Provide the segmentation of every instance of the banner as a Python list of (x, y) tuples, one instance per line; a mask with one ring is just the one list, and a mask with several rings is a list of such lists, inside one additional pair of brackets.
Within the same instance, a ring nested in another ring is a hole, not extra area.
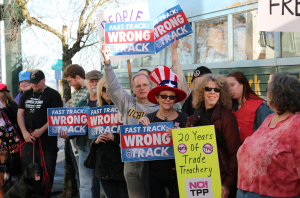
[(121, 126), (121, 146), (122, 160), (123, 162), (134, 161), (146, 161), (155, 160), (174, 159), (173, 143), (172, 139), (168, 138), (166, 132), (168, 128), (173, 128), (173, 122), (164, 122), (160, 123), (152, 123), (147, 126), (143, 126), (142, 124), (134, 125), (125, 125)]
[(120, 125), (123, 125), (123, 118), (121, 114), (118, 110), (116, 106), (112, 105), (108, 105), (110, 106), (105, 106), (93, 108), (88, 109), (88, 127), (89, 139), (96, 138), (100, 135), (104, 133), (117, 133), (119, 134), (120, 129)]
[(178, 41), (179, 39), (184, 37), (192, 33), (193, 33), (192, 27), (190, 25), (180, 5), (180, 4), (177, 5), (169, 9), (156, 17), (152, 19), (154, 23), (155, 51), (157, 53), (162, 50), (166, 47), (173, 43), (175, 37), (176, 37)]
[(214, 126), (206, 126), (190, 128), (177, 129), (173, 129), (172, 132), (174, 151), (178, 184), (179, 188), (180, 198), (184, 198), (207, 197), (205, 198), (221, 197), (221, 185), (217, 146), (216, 142)]
[[(142, 1), (144, 2), (139, 2), (131, 5), (119, 8), (113, 10), (109, 10), (99, 13), (96, 15), (100, 45), (100, 50), (102, 47), (103, 42), (104, 44), (105, 38), (105, 23), (121, 22), (138, 21), (145, 21), (150, 20), (149, 10), (147, 1)], [(127, 60), (145, 56), (146, 55), (126, 55), (122, 56), (114, 56), (110, 57), (111, 63)]]
[(72, 108), (49, 108), (47, 109), (48, 119), (48, 135), (51, 136), (57, 136), (59, 131), (60, 133), (63, 129), (64, 130), (66, 131), (68, 135), (85, 135), (86, 133), (86, 129), (85, 124), (87, 121), (88, 111), (89, 107), (74, 107)]
[(105, 43), (109, 45), (110, 51), (109, 56), (125, 55), (142, 54), (155, 54), (154, 45), (154, 40), (153, 21), (136, 21), (134, 22), (107, 23), (105, 25)]
[(292, 32), (300, 32), (300, 25), (299, 27), (300, 19), (300, 1), (298, 0), (280, 1), (282, 0), (262, 0), (258, 1), (258, 6), (257, 31), (265, 31)]

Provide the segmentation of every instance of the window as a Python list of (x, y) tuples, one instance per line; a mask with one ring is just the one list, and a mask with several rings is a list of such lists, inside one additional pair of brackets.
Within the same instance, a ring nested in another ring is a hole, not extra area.
[[(184, 37), (180, 39), (177, 50), (178, 54), (178, 58), (181, 64), (192, 64), (192, 34), (189, 35)], [(166, 59), (167, 61), (166, 65), (170, 66), (172, 65), (171, 58), (171, 52), (170, 47), (169, 45), (166, 49)]]
[(268, 32), (256, 31), (257, 21), (257, 10), (252, 10), (254, 11), (250, 11), (239, 13), (233, 14), (233, 24), (234, 56), (234, 60), (249, 60), (266, 59), (275, 57), (275, 51), (274, 49), (275, 45), (274, 36), (274, 32)]
[(144, 67), (154, 67), (159, 66), (164, 64), (163, 50), (159, 52), (159, 53), (151, 55), (148, 55), (141, 58), (141, 63), (142, 61), (141, 66)]
[(281, 45), (282, 53), (282, 57), (295, 57), (300, 56), (300, 33), (298, 32), (282, 32), (281, 34), (280, 32), (281, 40)]
[(219, 62), (224, 61), (228, 61), (228, 19), (227, 15), (222, 17), (216, 18), (208, 20), (199, 21), (195, 23), (196, 27), (196, 62), (198, 63)]

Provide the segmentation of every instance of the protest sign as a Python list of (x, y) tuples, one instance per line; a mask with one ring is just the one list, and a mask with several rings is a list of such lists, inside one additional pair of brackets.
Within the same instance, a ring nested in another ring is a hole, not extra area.
[(257, 29), (259, 31), (268, 31), (289, 32), (300, 32), (300, 25), (299, 27), (300, 19), (300, 1), (298, 0), (291, 0), (287, 1), (277, 0), (262, 0), (258, 1), (258, 15), (257, 24), (258, 22)]
[(108, 105), (110, 106), (105, 106), (93, 108), (88, 109), (88, 127), (89, 139), (96, 138), (100, 135), (104, 133), (119, 133), (120, 129), (120, 125), (123, 125), (123, 118), (119, 111), (118, 110), (115, 105)]
[[(134, 4), (119, 8), (112, 10), (108, 10), (100, 13), (96, 15), (98, 30), (100, 45), (100, 50), (102, 47), (103, 42), (104, 44), (105, 38), (105, 23), (121, 22), (138, 21), (145, 21), (150, 20), (149, 10), (147, 1), (142, 1), (144, 2), (139, 2)], [(110, 57), (111, 63), (127, 60), (145, 56), (146, 55), (126, 55), (122, 56), (114, 56)]]
[(173, 129), (172, 132), (174, 151), (175, 156), (176, 168), (178, 182), (180, 197), (184, 198), (207, 197), (205, 198), (221, 197), (221, 184), (219, 167), (217, 146), (216, 142), (214, 126), (206, 126), (190, 128), (177, 129)]
[(110, 49), (110, 56), (122, 55), (143, 54), (155, 54), (154, 47), (154, 40), (153, 21), (134, 21), (132, 22), (108, 23), (105, 24), (105, 42)]
[(68, 135), (85, 135), (86, 133), (86, 129), (85, 124), (87, 121), (88, 111), (89, 107), (74, 107), (72, 108), (49, 108), (47, 109), (48, 119), (48, 135), (51, 136), (57, 136), (59, 131), (60, 133), (62, 130), (66, 131)]
[(154, 23), (155, 51), (157, 53), (166, 47), (173, 43), (175, 36), (177, 40), (186, 36), (192, 33), (193, 33), (192, 27), (190, 25), (180, 5), (180, 4), (177, 5), (167, 10), (156, 17), (152, 19)]
[(173, 122), (163, 122), (161, 123), (152, 123), (147, 126), (144, 126), (140, 124), (136, 125), (125, 125), (121, 126), (121, 146), (122, 160), (123, 162), (134, 161), (146, 161), (155, 160), (174, 159), (174, 155), (173, 144), (172, 139), (168, 138), (166, 132), (168, 128), (173, 128)]

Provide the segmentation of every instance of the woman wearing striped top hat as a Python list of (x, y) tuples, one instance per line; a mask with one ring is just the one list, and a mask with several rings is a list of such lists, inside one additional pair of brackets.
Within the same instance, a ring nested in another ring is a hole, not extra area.
[[(179, 112), (173, 109), (174, 104), (183, 100), (186, 98), (186, 93), (180, 89), (177, 88), (178, 84), (178, 76), (174, 73), (166, 66), (159, 66), (152, 71), (150, 75), (151, 81), (158, 85), (149, 92), (147, 97), (150, 102), (155, 104), (159, 104), (160, 109), (140, 119), (139, 122), (144, 125), (147, 125), (153, 122), (173, 122), (175, 127), (184, 128), (187, 120), (188, 115), (184, 113)], [(168, 188), (170, 198), (174, 197), (178, 197), (178, 187), (175, 169), (175, 162), (174, 158), (169, 160), (162, 160), (150, 161), (144, 162), (142, 173), (142, 179), (148, 192), (148, 197), (152, 198), (165, 198), (165, 188)], [(169, 139), (171, 136), (171, 129), (168, 133)]]

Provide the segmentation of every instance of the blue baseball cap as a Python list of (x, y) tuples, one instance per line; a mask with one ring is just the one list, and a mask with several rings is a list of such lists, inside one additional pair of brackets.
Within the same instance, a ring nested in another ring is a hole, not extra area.
[(22, 81), (26, 80), (30, 80), (30, 77), (31, 71), (25, 70), (26, 71), (21, 71), (19, 74), (19, 83)]

